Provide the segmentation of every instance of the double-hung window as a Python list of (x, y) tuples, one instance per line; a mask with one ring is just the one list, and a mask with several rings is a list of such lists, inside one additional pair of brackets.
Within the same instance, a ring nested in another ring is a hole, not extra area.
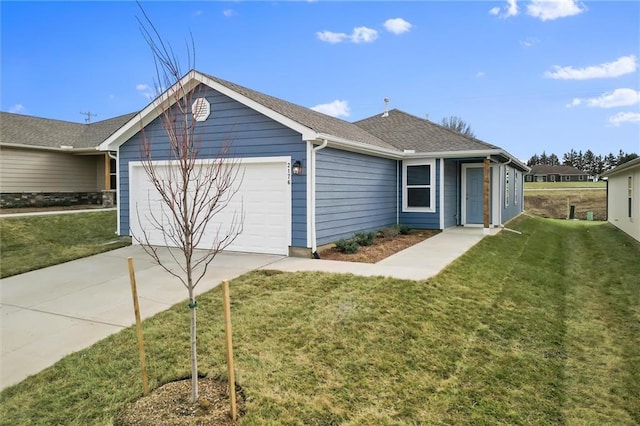
[(403, 162), (403, 211), (426, 212), (435, 212), (435, 160), (411, 160)]

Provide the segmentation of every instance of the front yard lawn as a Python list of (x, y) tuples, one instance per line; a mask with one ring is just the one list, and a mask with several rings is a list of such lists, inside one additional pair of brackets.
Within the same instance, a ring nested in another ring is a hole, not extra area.
[[(231, 282), (232, 311), (237, 378), (244, 391), (246, 414), (238, 423), (248, 425), (279, 424), (339, 424), (364, 425), (450, 424), (639, 424), (640, 416), (640, 245), (608, 224), (552, 220), (523, 216), (508, 225), (524, 234), (505, 232), (486, 238), (441, 273), (427, 282), (319, 273), (252, 272)], [(3, 425), (34, 424), (110, 424), (125, 404), (142, 396), (135, 329), (131, 327), (65, 359), (0, 394), (0, 415)], [(144, 322), (148, 370), (152, 389), (189, 374), (189, 314), (185, 302)], [(226, 374), (224, 335), (220, 287), (199, 298), (199, 330), (200, 370), (211, 375)]]
[(122, 247), (131, 244), (129, 239), (116, 236), (116, 211), (104, 211), (102, 212), (79, 213), (52, 215), (14, 217), (0, 216), (0, 277), (2, 278), (61, 263)]

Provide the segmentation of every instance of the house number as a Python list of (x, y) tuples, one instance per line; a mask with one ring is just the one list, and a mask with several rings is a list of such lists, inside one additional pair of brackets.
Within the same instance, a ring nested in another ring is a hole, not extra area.
[(291, 182), (291, 163), (289, 162), (287, 162), (287, 182), (290, 186)]

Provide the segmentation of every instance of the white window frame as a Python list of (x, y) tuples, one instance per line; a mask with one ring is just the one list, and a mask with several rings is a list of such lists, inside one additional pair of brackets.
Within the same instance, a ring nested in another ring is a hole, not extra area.
[(514, 171), (514, 183), (513, 181), (514, 187), (514, 205), (517, 205), (518, 203), (519, 193), (518, 189), (519, 189), (518, 173), (515, 169)]
[[(412, 159), (412, 160), (403, 160), (402, 186), (403, 200), (403, 212), (423, 212), (432, 213), (436, 211), (435, 203), (436, 185), (436, 163), (435, 159)], [(430, 207), (427, 208), (423, 207), (412, 207), (408, 206), (407, 168), (410, 166), (430, 166), (430, 185), (411, 186), (411, 188), (430, 188)]]

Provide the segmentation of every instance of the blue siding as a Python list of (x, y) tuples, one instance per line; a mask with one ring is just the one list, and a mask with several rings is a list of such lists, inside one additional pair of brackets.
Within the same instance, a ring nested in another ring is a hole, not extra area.
[[(399, 207), (400, 211), (400, 223), (408, 225), (413, 228), (422, 229), (440, 229), (440, 222), (439, 215), (441, 210), (440, 201), (440, 173), (441, 161), (436, 159), (435, 182), (435, 201), (436, 207), (435, 212), (430, 213), (420, 212), (403, 212), (402, 209), (403, 204), (402, 200)], [(402, 188), (402, 168), (400, 168), (399, 184)]]
[[(300, 160), (306, 170), (306, 144), (301, 138), (300, 134), (232, 99), (202, 84), (197, 90), (197, 97), (206, 97), (211, 104), (211, 116), (205, 121), (197, 124), (197, 136), (201, 145), (200, 158), (216, 158), (222, 145), (230, 145), (229, 157), (253, 157), (290, 156), (292, 161)], [(121, 234), (129, 235), (129, 186), (128, 165), (129, 161), (139, 161), (143, 135), (139, 132), (120, 147), (119, 155), (120, 177), (120, 206)], [(307, 247), (306, 233), (306, 175), (292, 175), (292, 246)], [(161, 122), (162, 117), (158, 117), (144, 128), (144, 135), (151, 144), (152, 156), (154, 160), (165, 160), (169, 154), (168, 141)]]
[(458, 162), (451, 160), (444, 160), (444, 205), (442, 211), (444, 218), (444, 228), (455, 226), (459, 223), (458, 218), (458, 196), (459, 192), (458, 185)]
[(316, 210), (317, 244), (321, 245), (352, 236), (355, 232), (372, 231), (392, 225), (396, 223), (396, 206), (397, 192), (396, 181), (397, 165), (396, 161), (328, 148), (324, 148), (317, 153), (316, 166)]
[[(505, 190), (505, 169), (509, 169), (509, 205), (505, 207), (504, 198), (503, 198), (501, 218), (503, 224), (507, 222), (519, 214), (523, 211), (523, 175), (522, 171), (518, 171), (514, 168), (507, 165), (503, 168), (501, 179), (502, 183), (501, 187), (504, 194)], [(515, 175), (517, 171), (518, 176), (516, 180)], [(518, 189), (516, 192), (516, 186)], [(516, 198), (516, 193), (517, 195), (517, 201)]]

